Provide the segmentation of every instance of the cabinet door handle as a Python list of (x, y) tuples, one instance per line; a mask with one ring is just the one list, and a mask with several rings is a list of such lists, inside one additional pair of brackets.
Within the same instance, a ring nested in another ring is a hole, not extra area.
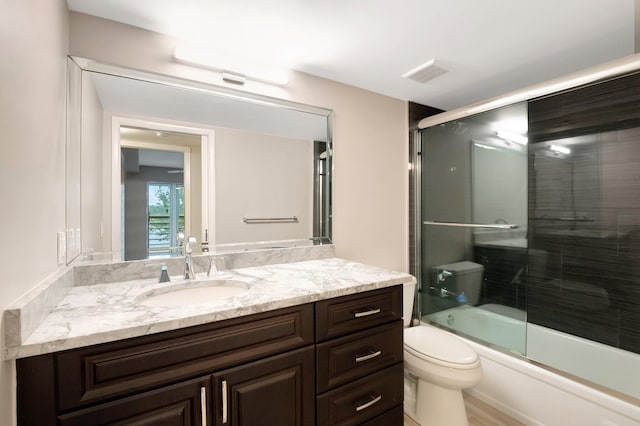
[(222, 381), (221, 385), (222, 399), (222, 424), (226, 424), (228, 420), (228, 411), (227, 390), (227, 381), (225, 380), (226, 381)]
[(353, 314), (355, 318), (359, 318), (377, 314), (381, 312), (381, 308), (368, 308), (368, 310), (364, 311), (357, 311)]
[(356, 354), (355, 362), (358, 363), (370, 360), (379, 356), (383, 353), (382, 352), (381, 350), (371, 350), (365, 355), (358, 355)]
[(368, 408), (374, 405), (379, 402), (382, 399), (382, 395), (379, 395), (375, 396), (371, 395), (369, 401), (360, 405), (356, 406), (356, 411), (358, 412)]
[(201, 398), (201, 422), (202, 426), (207, 426), (207, 402), (206, 387), (201, 387), (200, 400)]

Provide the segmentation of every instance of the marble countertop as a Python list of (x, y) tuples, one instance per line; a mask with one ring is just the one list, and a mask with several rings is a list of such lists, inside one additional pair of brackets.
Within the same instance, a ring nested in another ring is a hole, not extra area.
[[(230, 298), (177, 307), (149, 307), (140, 303), (147, 296), (165, 291), (169, 286), (196, 285), (173, 277), (171, 282), (159, 283), (154, 279), (74, 286), (44, 320), (20, 345), (5, 348), (5, 359), (19, 358), (124, 339), (262, 312), (339, 296), (396, 285), (414, 280), (411, 275), (335, 258), (323, 259), (226, 270), (219, 272), (214, 278), (242, 281), (247, 284), (247, 290)], [(197, 275), (196, 281), (208, 278)]]

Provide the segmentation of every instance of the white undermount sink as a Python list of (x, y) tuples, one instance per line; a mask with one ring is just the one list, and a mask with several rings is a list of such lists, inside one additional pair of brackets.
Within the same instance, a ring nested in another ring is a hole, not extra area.
[(247, 292), (250, 287), (247, 283), (238, 280), (220, 279), (200, 281), (179, 284), (161, 289), (149, 292), (139, 297), (138, 302), (139, 304), (152, 307), (169, 307), (182, 306), (205, 303), (225, 299)]

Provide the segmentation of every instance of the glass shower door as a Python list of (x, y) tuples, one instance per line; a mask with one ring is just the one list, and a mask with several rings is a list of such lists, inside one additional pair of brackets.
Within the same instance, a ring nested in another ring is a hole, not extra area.
[(527, 104), (522, 103), (424, 129), (421, 134), (421, 311), (423, 320), (436, 323), (453, 331), (520, 353), (525, 354), (527, 242), (526, 238), (527, 216)]

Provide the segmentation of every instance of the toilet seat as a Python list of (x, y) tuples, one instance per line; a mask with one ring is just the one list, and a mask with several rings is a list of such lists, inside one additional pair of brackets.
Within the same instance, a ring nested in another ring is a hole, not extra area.
[(476, 352), (467, 344), (455, 336), (434, 327), (426, 326), (417, 326), (405, 329), (404, 336), (404, 347), (406, 351), (419, 358), (427, 362), (450, 368), (463, 369), (470, 369), (478, 367), (479, 363), (479, 358)]

